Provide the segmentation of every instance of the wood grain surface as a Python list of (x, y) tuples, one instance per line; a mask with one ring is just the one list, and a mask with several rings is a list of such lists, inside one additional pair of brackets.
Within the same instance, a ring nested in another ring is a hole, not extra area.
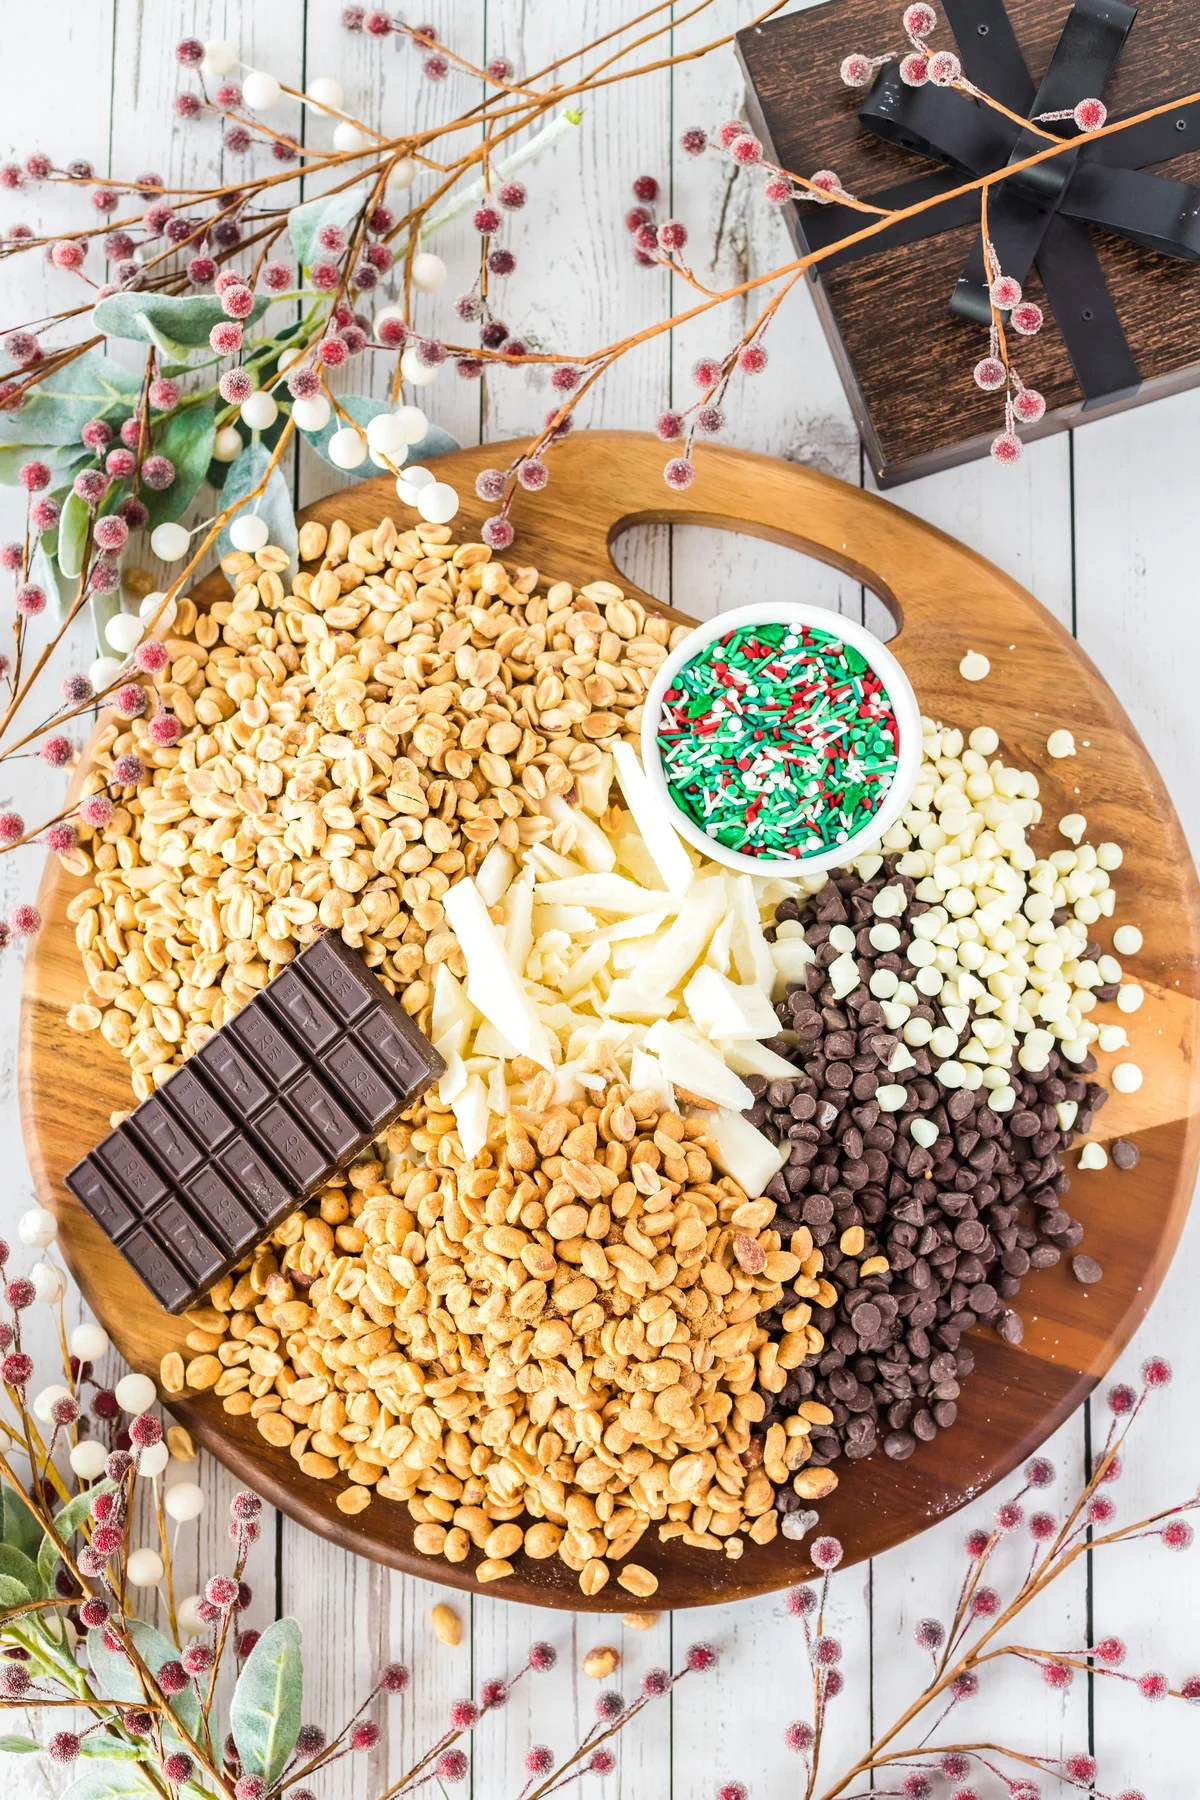
[[(1158, 1289), (1188, 1208), (1200, 1149), (1196, 1071), (1200, 918), (1196, 881), (1170, 801), (1135, 732), (1087, 656), (1027, 592), (991, 564), (906, 512), (827, 476), (747, 453), (704, 446), (694, 487), (679, 496), (661, 483), (662, 445), (627, 433), (579, 433), (555, 451), (553, 481), (542, 496), (518, 500), (510, 562), (534, 563), (545, 579), (622, 581), (609, 560), (609, 543), (633, 522), (686, 520), (731, 528), (796, 546), (865, 582), (894, 614), (900, 630), (893, 643), (926, 713), (947, 723), (990, 721), (1008, 759), (1043, 772), (1041, 849), (1057, 847), (1054, 824), (1066, 811), (1085, 811), (1089, 838), (1123, 844), (1116, 918), (1137, 917), (1146, 935), (1137, 970), (1147, 1001), (1126, 1023), (1146, 1082), (1136, 1095), (1115, 1095), (1099, 1117), (1105, 1137), (1137, 1135), (1141, 1163), (1128, 1174), (1110, 1168), (1076, 1177), (1070, 1204), (1086, 1224), (1085, 1247), (1106, 1269), (1101, 1285), (1083, 1288), (1065, 1265), (1028, 1278), (1018, 1304), (1028, 1323), (1023, 1347), (1011, 1349), (986, 1329), (973, 1335), (978, 1369), (965, 1385), (956, 1426), (901, 1466), (878, 1456), (852, 1467), (821, 1515), (857, 1561), (903, 1540), (954, 1509), (1009, 1470), (1065, 1418), (1119, 1353)], [(71, 1033), (64, 1015), (85, 984), (64, 907), (76, 885), (51, 868), (39, 899), (47, 922), (27, 966), (21, 1026), (20, 1085), (26, 1143), (39, 1194), (58, 1212), (63, 1249), (84, 1293), (130, 1363), (151, 1373), (182, 1335), (62, 1186), (63, 1172), (107, 1130), (110, 1112), (131, 1103), (125, 1064), (98, 1039)], [(222, 1461), (293, 1518), (364, 1556), (453, 1585), (475, 1587), (470, 1568), (416, 1555), (406, 1510), (379, 1499), (354, 1519), (336, 1510), (337, 1486), (303, 1479), (286, 1451), (267, 1446), (249, 1419), (229, 1417), (210, 1395), (181, 1397), (171, 1408)], [(648, 1542), (638, 1555), (661, 1579), (653, 1605), (701, 1605), (779, 1588), (809, 1572), (803, 1549), (781, 1538), (733, 1563), (696, 1549)], [(566, 1565), (518, 1560), (516, 1575), (491, 1591), (504, 1597), (583, 1610), (626, 1611), (630, 1600), (614, 1583), (587, 1603)], [(386, 477), (316, 502), (301, 517), (344, 518), (357, 530), (390, 511), (406, 518)], [(483, 510), (472, 494), (477, 470), (509, 459), (509, 445), (457, 451), (437, 467), (465, 498), (462, 536), (474, 535)], [(956, 670), (966, 648), (988, 655), (993, 671), (982, 688), (968, 688)], [(1078, 756), (1056, 764), (1044, 752), (1048, 732), (1063, 725), (1075, 733)], [(227, 591), (219, 574), (205, 585), (208, 597)]]
[[(877, 480), (885, 487), (983, 456), (1003, 423), (1003, 407), (973, 384), (972, 367), (986, 349), (986, 331), (949, 313), (949, 301), (961, 268), (979, 235), (978, 222), (945, 231), (933, 211), (925, 239), (813, 271), (814, 298)], [(849, 48), (875, 55), (894, 48), (900, 20), (890, 0), (835, 0), (740, 33), (737, 47), (748, 79), (751, 116), (777, 162), (803, 177), (822, 167), (836, 170), (846, 190), (865, 201), (942, 166), (883, 143), (860, 124), (857, 114), (865, 95), (842, 84), (837, 69)], [(1047, 414), (1024, 438), (1043, 437), (1200, 382), (1200, 279), (1193, 264), (1167, 258), (1106, 232), (1088, 234), (1143, 380), (1136, 397), (1086, 410), (1050, 303), (1035, 269), (1025, 283), (1027, 296), (1044, 306), (1047, 324), (1034, 339), (1016, 339), (1012, 354), (1023, 381), (1046, 396)], [(1200, 87), (1200, 51), (1193, 16), (1179, 3), (1161, 0), (1140, 10), (1103, 98), (1113, 120)], [(1008, 15), (1034, 81), (1041, 79), (1071, 8), (1071, 0), (1006, 0)], [(1194, 126), (1178, 139), (1190, 149), (1152, 172), (1178, 181), (1195, 181), (1200, 173)], [(943, 20), (930, 41), (935, 49), (949, 47), (953, 37)], [(797, 208), (784, 209), (794, 229)]]

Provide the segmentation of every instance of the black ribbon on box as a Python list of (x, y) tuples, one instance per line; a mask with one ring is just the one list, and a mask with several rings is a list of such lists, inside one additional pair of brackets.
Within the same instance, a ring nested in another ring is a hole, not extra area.
[[(1146, 173), (1144, 167), (1179, 155), (1200, 142), (1200, 104), (1193, 103), (1093, 143), (1068, 118), (1047, 127), (1079, 145), (990, 190), (989, 229), (1003, 272), (1023, 282), (1036, 265), (1084, 398), (1084, 410), (1127, 397), (1140, 386), (1140, 374), (1089, 234), (1096, 226), (1174, 259), (1200, 263), (1200, 187)], [(1035, 87), (1002, 0), (942, 0), (968, 81), (1025, 118), (1071, 109), (1082, 99), (1102, 97), (1137, 11), (1119, 0), (1076, 0), (1040, 86)], [(946, 172), (926, 176), (869, 197), (873, 204), (899, 210), (1045, 149), (1045, 138), (953, 88), (906, 86), (894, 61), (883, 66), (858, 114), (865, 127), (886, 143), (948, 166)], [(970, 194), (906, 221), (827, 259), (833, 266), (970, 223), (979, 217), (979, 194)], [(951, 295), (950, 311), (970, 321), (991, 322), (981, 243), (976, 244)], [(801, 228), (810, 249), (824, 248), (862, 225), (862, 215), (835, 203), (802, 215)]]

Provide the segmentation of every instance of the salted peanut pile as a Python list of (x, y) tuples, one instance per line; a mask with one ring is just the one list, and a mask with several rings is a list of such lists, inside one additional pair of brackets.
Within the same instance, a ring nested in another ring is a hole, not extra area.
[[(822, 1342), (807, 1325), (770, 1344), (758, 1318), (806, 1275), (800, 1252), (812, 1242), (782, 1247), (771, 1200), (750, 1199), (729, 1177), (717, 1178), (705, 1147), (704, 1122), (662, 1110), (654, 1094), (613, 1082), (595, 1104), (550, 1105), (551, 1076), (531, 1073), (531, 1107), (514, 1110), (474, 1166), (418, 1167), (410, 1160), (413, 1135), (453, 1129), (452, 1114), (433, 1111), (389, 1134), (390, 1162), (361, 1163), (322, 1196), (314, 1216), (295, 1215), (255, 1255), (244, 1276), (217, 1284), (210, 1308), (191, 1316), (194, 1359), (167, 1358), (162, 1374), (167, 1391), (215, 1386), (229, 1412), (251, 1414), (268, 1442), (287, 1445), (306, 1475), (350, 1478), (336, 1504), (353, 1514), (378, 1495), (408, 1503), (418, 1550), (463, 1562), (473, 1545), (482, 1551), (481, 1582), (510, 1576), (515, 1554), (563, 1558), (593, 1596), (620, 1562), (619, 1583), (638, 1596), (655, 1591), (656, 1577), (631, 1557), (646, 1530), (738, 1558), (746, 1537), (765, 1544), (779, 1526), (771, 1480), (744, 1460), (765, 1405), (754, 1384), (796, 1366)], [(809, 1420), (798, 1415), (769, 1447), (772, 1472), (788, 1480), (807, 1461)], [(837, 1485), (830, 1470), (813, 1470), (813, 1495)]]
[(451, 882), (477, 869), (492, 845), (515, 852), (553, 836), (546, 797), (576, 792), (600, 766), (606, 745), (639, 729), (641, 704), (657, 666), (680, 632), (603, 582), (577, 592), (561, 582), (538, 594), (536, 569), (507, 570), (482, 544), (455, 544), (446, 525), (401, 530), (387, 517), (373, 530), (353, 535), (345, 522), (301, 528), (301, 551), (308, 564), (285, 590), (286, 555), (273, 546), (223, 560), (235, 594), (202, 613), (184, 598), (166, 635), (171, 660), (157, 682), (164, 701), (186, 726), (182, 741), (167, 750), (151, 743), (144, 719), (110, 723), (100, 735), (84, 793), (111, 789), (114, 762), (132, 752), (146, 767), (101, 831), (81, 825), (75, 872), (93, 877), (69, 907), (89, 986), (68, 1017), (77, 1030), (96, 1029), (130, 1061), (135, 1094), (142, 1100), (271, 978), (318, 926), (340, 930), (425, 1025), (437, 969), (465, 970), (441, 903)]

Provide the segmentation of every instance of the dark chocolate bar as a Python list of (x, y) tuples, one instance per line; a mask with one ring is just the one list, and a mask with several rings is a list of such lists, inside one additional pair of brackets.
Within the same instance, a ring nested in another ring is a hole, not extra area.
[(172, 1313), (194, 1305), (223, 1274), (381, 1133), (445, 1071), (441, 1058), (360, 955), (335, 935), (316, 939), (182, 1068), (67, 1174), (65, 1182), (159, 1300)]

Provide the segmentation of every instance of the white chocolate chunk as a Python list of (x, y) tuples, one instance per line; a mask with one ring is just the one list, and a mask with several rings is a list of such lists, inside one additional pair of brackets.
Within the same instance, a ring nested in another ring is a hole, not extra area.
[(787, 1159), (788, 1151), (779, 1149), (737, 1112), (719, 1106), (714, 1114), (693, 1109), (688, 1115), (705, 1125), (705, 1142), (711, 1148), (714, 1160), (723, 1172), (739, 1184), (747, 1195), (756, 1196), (763, 1194), (772, 1177), (782, 1168)]

